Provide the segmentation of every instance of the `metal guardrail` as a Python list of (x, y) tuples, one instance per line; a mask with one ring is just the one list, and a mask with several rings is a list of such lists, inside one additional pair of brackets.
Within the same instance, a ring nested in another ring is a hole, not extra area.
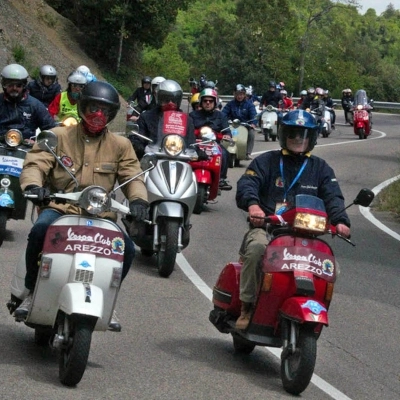
[[(374, 108), (377, 109), (399, 110), (400, 110), (400, 103), (385, 102), (381, 102), (377, 101), (374, 100)], [(228, 102), (234, 98), (233, 95), (219, 95), (220, 100), (224, 103)], [(337, 106), (341, 107), (341, 99), (333, 99), (333, 102), (337, 104)], [(191, 94), (187, 92), (185, 93), (184, 94), (184, 98), (188, 98), (192, 95)], [(292, 97), (292, 98), (295, 104), (298, 101), (299, 97)]]

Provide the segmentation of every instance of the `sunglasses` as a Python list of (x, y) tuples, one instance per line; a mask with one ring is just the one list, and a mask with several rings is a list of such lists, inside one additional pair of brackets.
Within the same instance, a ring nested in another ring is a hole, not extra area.
[(110, 113), (110, 111), (108, 107), (103, 107), (96, 104), (92, 104), (88, 106), (90, 114), (91, 113), (95, 113), (100, 111), (106, 116), (108, 116)]
[(17, 87), (17, 88), (21, 88), (25, 85), (22, 83), (9, 83), (5, 85), (7, 89), (8, 88)]
[(203, 99), (202, 102), (205, 103), (214, 103), (214, 100), (212, 99)]
[(86, 86), (83, 84), (81, 84), (71, 83), (71, 87), (73, 88), (77, 88), (82, 89)]

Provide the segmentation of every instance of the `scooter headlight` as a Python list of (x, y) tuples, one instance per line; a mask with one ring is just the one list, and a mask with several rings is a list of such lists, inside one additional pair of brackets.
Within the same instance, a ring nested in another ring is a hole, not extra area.
[(172, 134), (173, 135), (168, 135), (164, 140), (163, 146), (166, 153), (171, 156), (177, 156), (181, 154), (183, 152), (184, 148), (184, 141), (182, 137), (181, 136)]
[(15, 147), (21, 144), (23, 140), (23, 137), (22, 132), (16, 129), (10, 129), (5, 135), (5, 140), (8, 146), (13, 147)]
[(111, 200), (104, 188), (97, 186), (90, 186), (83, 190), (82, 195), (79, 201), (79, 206), (84, 209), (89, 213), (95, 215), (101, 213), (110, 209)]
[(363, 108), (363, 106), (361, 105), (357, 105), (357, 109), (360, 110), (364, 109)]
[(298, 212), (295, 217), (294, 223), (294, 227), (298, 229), (304, 229), (310, 231), (321, 232), (325, 232), (326, 228), (327, 219), (326, 217), (308, 213)]

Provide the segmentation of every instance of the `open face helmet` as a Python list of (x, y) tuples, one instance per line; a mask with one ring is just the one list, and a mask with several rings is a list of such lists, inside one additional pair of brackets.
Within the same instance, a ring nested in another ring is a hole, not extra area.
[(200, 104), (200, 93), (196, 93), (194, 94), (193, 94), (190, 100), (191, 105), (193, 110), (196, 110), (198, 105)]
[(93, 135), (97, 135), (103, 132), (105, 127), (115, 118), (120, 107), (119, 95), (116, 89), (109, 83), (101, 81), (95, 81), (88, 84), (83, 88), (78, 101), (78, 114), (82, 119), (86, 131)]
[(299, 135), (303, 139), (309, 139), (308, 145), (304, 152), (308, 152), (312, 150), (317, 142), (318, 132), (318, 126), (312, 114), (304, 110), (298, 109), (287, 113), (281, 120), (278, 135), (280, 146), (284, 149), (290, 151), (287, 146), (287, 139), (289, 138), (293, 139)]
[[(10, 64), (3, 68), (1, 72), (1, 82), (5, 95), (9, 101), (13, 102), (17, 102), (21, 100), (25, 94), (29, 75), (26, 69), (22, 66), (18, 64)], [(15, 89), (7, 90), (8, 85), (16, 85), (23, 90)]]
[(307, 96), (307, 91), (305, 90), (303, 90), (300, 92), (300, 96)]
[(41, 83), (44, 83), (44, 78), (47, 77), (51, 79), (52, 83), (53, 83), (56, 81), (57, 77), (57, 72), (55, 68), (51, 65), (42, 65), (44, 66), (40, 67), (39, 74), (39, 79)]
[(142, 85), (147, 84), (151, 84), (152, 79), (151, 78), (150, 76), (144, 76), (142, 79)]
[(158, 86), (161, 82), (165, 81), (165, 78), (161, 76), (156, 76), (158, 77), (153, 78), (151, 82), (151, 87), (153, 94), (157, 90)]

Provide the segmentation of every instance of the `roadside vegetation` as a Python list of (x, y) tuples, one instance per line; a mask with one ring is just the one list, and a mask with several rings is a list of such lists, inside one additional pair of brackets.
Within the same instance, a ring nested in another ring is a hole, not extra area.
[(377, 210), (382, 211), (387, 211), (393, 213), (396, 218), (400, 220), (400, 180), (398, 180), (393, 183), (380, 192), (377, 198), (374, 202), (374, 206)]
[(366, 10), (362, 1), (350, 0), (331, 1), (327, 0), (233, 0), (170, 0), (163, 2), (156, 0), (108, 0), (69, 2), (58, 0), (47, 0), (48, 4), (74, 23), (82, 33), (81, 40), (82, 48), (99, 64), (103, 75), (117, 86), (123, 96), (130, 94), (140, 81), (142, 75), (154, 76), (161, 75), (178, 81), (185, 91), (189, 91), (189, 77), (198, 79), (201, 74), (206, 74), (209, 80), (217, 80), (220, 94), (231, 94), (233, 84), (240, 82), (246, 85), (252, 84), (258, 94), (264, 91), (269, 80), (285, 81), (287, 87), (296, 97), (300, 90), (310, 86), (320, 86), (330, 90), (333, 98), (339, 98), (343, 88), (349, 87), (354, 91), (363, 87), (370, 97), (378, 101), (400, 102), (400, 12), (387, 0), (388, 7), (379, 17), (373, 9)]

